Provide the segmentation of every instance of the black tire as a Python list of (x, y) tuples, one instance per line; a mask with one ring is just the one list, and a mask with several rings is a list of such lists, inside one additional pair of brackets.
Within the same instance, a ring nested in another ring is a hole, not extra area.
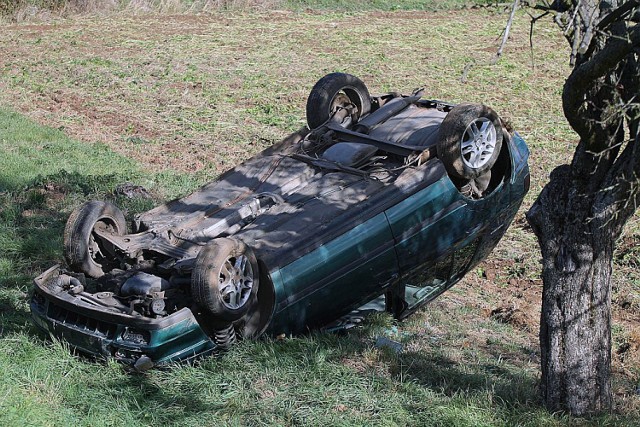
[(444, 119), (439, 130), (439, 140), (437, 146), (438, 155), (450, 176), (467, 180), (475, 179), (492, 168), (499, 155), (503, 138), (502, 126), (498, 115), (490, 108), (481, 104), (459, 104), (452, 109)]
[(118, 266), (118, 262), (109, 252), (106, 244), (96, 237), (94, 230), (99, 227), (105, 230), (121, 235), (126, 234), (126, 222), (122, 211), (111, 203), (100, 201), (90, 201), (80, 206), (73, 211), (67, 221), (64, 232), (64, 256), (70, 268), (75, 271), (81, 272), (96, 279), (112, 269)]
[(365, 84), (359, 79), (352, 75), (344, 73), (331, 73), (320, 79), (313, 87), (307, 100), (306, 109), (307, 123), (310, 129), (314, 129), (324, 124), (335, 112), (338, 108), (352, 104), (358, 109), (352, 116), (354, 122), (363, 116), (369, 113), (371, 109), (371, 100), (369, 92)]
[(191, 283), (192, 297), (197, 305), (212, 315), (218, 320), (231, 322), (239, 319), (245, 315), (254, 302), (259, 284), (259, 273), (257, 260), (251, 248), (238, 239), (226, 238), (217, 238), (208, 243), (198, 254), (192, 274)]

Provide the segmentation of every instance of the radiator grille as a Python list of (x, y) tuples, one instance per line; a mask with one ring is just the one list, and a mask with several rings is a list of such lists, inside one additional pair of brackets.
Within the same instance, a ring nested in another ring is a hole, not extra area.
[(113, 339), (116, 333), (117, 325), (92, 318), (70, 311), (50, 303), (49, 305), (48, 316), (53, 319), (69, 327), (86, 332), (92, 335), (97, 335), (109, 339)]

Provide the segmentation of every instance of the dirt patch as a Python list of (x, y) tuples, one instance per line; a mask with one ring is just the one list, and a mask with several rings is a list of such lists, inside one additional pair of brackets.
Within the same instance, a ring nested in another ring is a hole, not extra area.
[(147, 139), (153, 139), (159, 136), (158, 132), (151, 129), (133, 117), (125, 114), (113, 111), (102, 111), (91, 105), (89, 101), (73, 93), (66, 92), (63, 90), (57, 90), (48, 96), (52, 102), (46, 102), (46, 96), (43, 100), (46, 108), (50, 111), (59, 114), (69, 114), (78, 116), (78, 130), (74, 124), (68, 126), (72, 133), (81, 133), (80, 127), (84, 128), (85, 123), (91, 123), (93, 127), (105, 128), (109, 129), (113, 132), (122, 135), (135, 136)]
[(533, 332), (536, 322), (535, 318), (531, 314), (529, 310), (525, 311), (515, 304), (505, 305), (507, 304), (502, 304), (489, 312), (489, 316), (494, 319), (501, 322), (510, 324), (521, 329)]

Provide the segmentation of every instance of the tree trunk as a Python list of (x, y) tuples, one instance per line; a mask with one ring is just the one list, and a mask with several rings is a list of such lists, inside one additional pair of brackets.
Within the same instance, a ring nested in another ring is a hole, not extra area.
[[(572, 273), (565, 273), (555, 268), (545, 269), (545, 279), (550, 285), (543, 293), (540, 336), (542, 371), (541, 391), (547, 408), (553, 411), (563, 410), (575, 415), (591, 414), (609, 410), (612, 404), (612, 398), (610, 382), (611, 345), (610, 330), (610, 304), (609, 283), (611, 270), (609, 258), (604, 255), (585, 263)], [(562, 294), (572, 295), (565, 299)]]
[(571, 189), (571, 174), (569, 166), (562, 166), (552, 173), (551, 180), (527, 215), (529, 221), (540, 242), (543, 260), (543, 291), (540, 336), (542, 377), (541, 382), (541, 393), (545, 406), (552, 411), (566, 411), (574, 415), (586, 415), (609, 410), (612, 404), (610, 377), (611, 349), (610, 322), (610, 290), (611, 264), (615, 230), (590, 218), (596, 198), (592, 197), (577, 196)]

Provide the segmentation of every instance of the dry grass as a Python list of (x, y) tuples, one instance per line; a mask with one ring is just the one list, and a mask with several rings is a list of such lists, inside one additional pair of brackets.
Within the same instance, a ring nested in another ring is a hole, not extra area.
[(96, 15), (103, 16), (118, 12), (136, 15), (153, 13), (172, 14), (188, 14), (213, 12), (223, 10), (261, 10), (282, 8), (285, 2), (281, 0), (135, 0), (22, 0), (16, 1), (0, 0), (0, 16), (15, 22), (28, 22), (49, 21), (63, 17)]
[[(537, 38), (537, 51), (546, 53), (535, 69), (531, 69), (525, 20), (514, 31), (508, 57), (497, 67), (475, 66), (466, 85), (458, 81), (465, 63), (491, 58), (503, 18), (486, 12), (465, 12), (463, 18), (446, 13), (295, 14), (290, 12), (271, 12), (259, 14), (230, 13), (199, 16), (120, 16), (116, 21), (91, 18), (37, 25), (11, 25), (0, 36), (3, 92), (0, 101), (48, 124), (61, 126), (78, 139), (104, 142), (118, 151), (139, 158), (148, 168), (173, 169), (191, 172), (212, 169), (213, 174), (304, 124), (304, 105), (310, 86), (327, 71), (344, 70), (361, 76), (374, 91), (397, 89), (407, 91), (422, 85), (435, 97), (452, 100), (484, 101), (508, 117), (536, 149), (544, 139), (544, 149), (556, 156), (569, 154), (573, 149), (566, 139), (569, 133), (559, 110), (559, 86), (567, 70), (559, 39)], [(539, 189), (549, 168), (547, 155), (543, 171), (535, 170), (533, 188)], [(467, 28), (458, 22), (471, 22)], [(538, 168), (535, 152), (533, 167)]]
[(259, 11), (280, 9), (285, 10), (319, 10), (336, 11), (391, 10), (448, 10), (479, 6), (492, 6), (496, 4), (490, 0), (406, 0), (402, 2), (396, 2), (389, 0), (0, 0), (0, 17), (14, 22), (33, 21), (49, 21), (56, 18), (83, 15), (99, 15), (104, 16), (118, 11), (136, 15), (157, 13), (168, 14), (183, 14), (208, 13), (233, 10), (238, 11)]

